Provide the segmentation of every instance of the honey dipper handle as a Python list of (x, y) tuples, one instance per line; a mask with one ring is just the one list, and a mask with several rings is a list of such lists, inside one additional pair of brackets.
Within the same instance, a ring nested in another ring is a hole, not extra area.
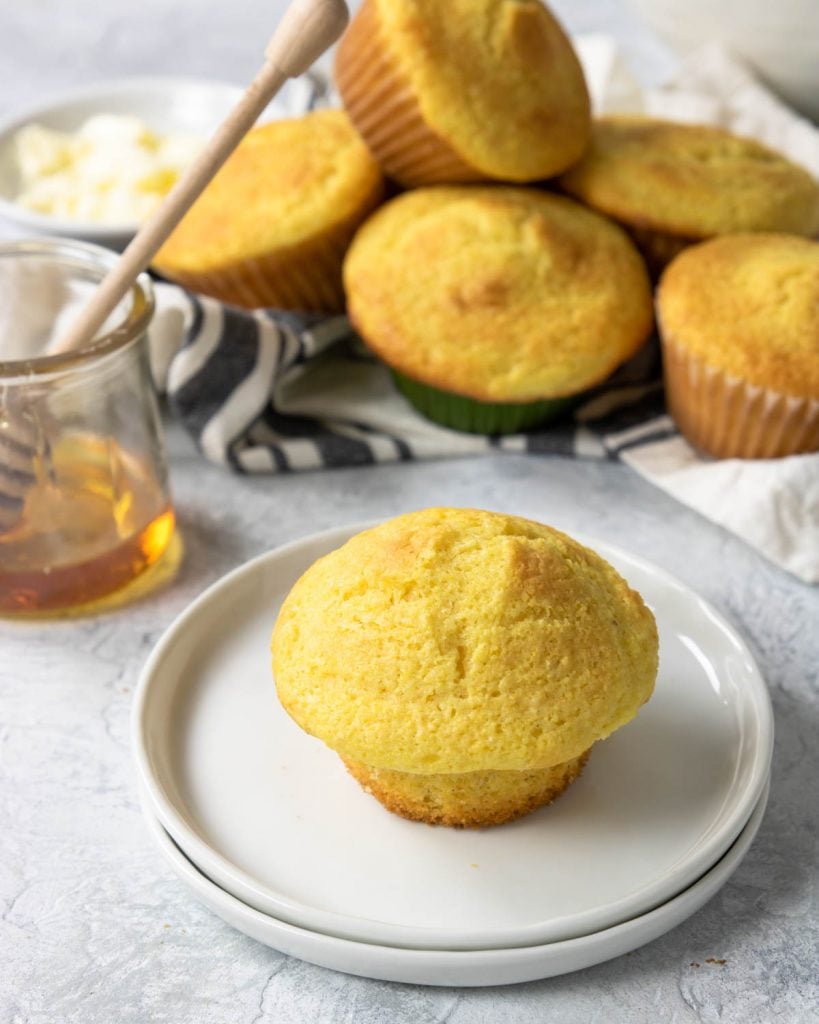
[(136, 278), (147, 266), (172, 231), (287, 79), (302, 74), (340, 35), (346, 26), (348, 14), (344, 0), (293, 0), (265, 50), (266, 61), (235, 107), (151, 217), (144, 223), (68, 329), (49, 350), (49, 354), (60, 354), (76, 349), (91, 341), (112, 311), (127, 293)]
[(346, 27), (349, 15), (344, 0), (292, 0), (275, 33), (266, 47), (265, 56), (269, 63), (279, 68), (289, 79), (304, 74), (317, 59), (339, 38)]

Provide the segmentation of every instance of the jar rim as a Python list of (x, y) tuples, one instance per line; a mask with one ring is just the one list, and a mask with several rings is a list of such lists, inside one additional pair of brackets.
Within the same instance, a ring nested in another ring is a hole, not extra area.
[[(155, 308), (153, 290), (149, 276), (143, 272), (136, 279), (130, 289), (131, 302), (130, 307), (121, 322), (89, 343), (69, 352), (16, 360), (0, 360), (0, 379), (36, 376), (69, 370), (117, 351), (136, 341), (147, 329)], [(0, 243), (0, 259), (51, 257), (80, 269), (100, 271), (100, 281), (120, 258), (116, 252), (91, 243), (59, 238), (38, 238)]]

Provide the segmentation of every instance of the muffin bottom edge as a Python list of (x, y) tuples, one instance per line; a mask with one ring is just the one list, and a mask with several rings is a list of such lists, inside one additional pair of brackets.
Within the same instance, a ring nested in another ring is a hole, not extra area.
[(590, 753), (591, 747), (573, 759), (547, 768), (527, 771), (492, 770), (445, 774), (424, 774), (382, 769), (341, 757), (347, 769), (364, 790), (375, 798), (389, 811), (408, 820), (459, 828), (483, 828), (510, 822), (554, 801), (581, 775)]

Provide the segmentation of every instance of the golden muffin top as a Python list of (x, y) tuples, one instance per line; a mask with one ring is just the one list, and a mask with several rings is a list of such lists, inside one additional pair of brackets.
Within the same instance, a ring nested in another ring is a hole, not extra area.
[(280, 612), (272, 637), (273, 670), (280, 702), (299, 725), (345, 757), (379, 768), (425, 773), (544, 768), (571, 759), (630, 720), (652, 693), (657, 669), (658, 641), (654, 618), (641, 599), (604, 559), (560, 532), (523, 518), (470, 509), (433, 508), (404, 515), (362, 532), (312, 566), (293, 587)]
[(792, 235), (755, 233), (723, 236), (685, 249), (666, 269), (660, 281), (657, 305), (663, 336), (712, 366), (751, 385), (769, 388), (791, 396), (819, 398), (819, 243)]
[(674, 123), (649, 118), (616, 116), (603, 118), (593, 124), (591, 145), (582, 160), (560, 177), (562, 187), (598, 210), (630, 225), (672, 233), (696, 239), (724, 233), (751, 231), (781, 231), (810, 236), (819, 231), (819, 185), (808, 172), (761, 144), (714, 127)]
[(153, 262), (158, 269), (201, 271), (295, 246), (360, 215), (376, 203), (382, 188), (382, 173), (345, 114), (339, 110), (322, 110), (297, 118), (264, 124), (250, 130), (162, 247)]
[(425, 384), (484, 401), (523, 402), (574, 394), (603, 379), (642, 345), (652, 325), (652, 299), (646, 271), (641, 258), (620, 228), (570, 200), (541, 191), (509, 187), (432, 187), (406, 193), (383, 206), (359, 230), (345, 260), (344, 279), (350, 317), (368, 345), (395, 369)]
[(463, 159), (490, 177), (520, 182), (541, 179), (557, 173), (579, 158), (588, 143), (590, 115), (588, 94), (580, 64), (565, 33), (541, 0), (379, 0), (373, 0), (380, 29), (381, 42), (407, 82), (425, 120)]

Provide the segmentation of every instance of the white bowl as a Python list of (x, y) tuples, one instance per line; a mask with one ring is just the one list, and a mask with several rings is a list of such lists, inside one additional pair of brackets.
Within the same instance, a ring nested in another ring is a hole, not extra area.
[(209, 137), (242, 95), (241, 87), (227, 83), (194, 78), (146, 77), (99, 83), (62, 92), (60, 96), (25, 111), (16, 113), (0, 124), (0, 216), (29, 234), (69, 237), (117, 248), (123, 248), (137, 228), (137, 224), (106, 225), (61, 219), (29, 211), (13, 202), (21, 190), (13, 142), (14, 134), (27, 124), (35, 123), (54, 130), (75, 131), (92, 115), (102, 113), (137, 115), (158, 133), (189, 133)]
[(819, 2), (815, 0), (711, 0), (687, 0), (683, 8), (678, 0), (630, 0), (631, 4), (651, 28), (674, 48), (683, 53), (707, 42), (718, 42), (749, 64), (785, 101), (812, 119), (819, 121)]

